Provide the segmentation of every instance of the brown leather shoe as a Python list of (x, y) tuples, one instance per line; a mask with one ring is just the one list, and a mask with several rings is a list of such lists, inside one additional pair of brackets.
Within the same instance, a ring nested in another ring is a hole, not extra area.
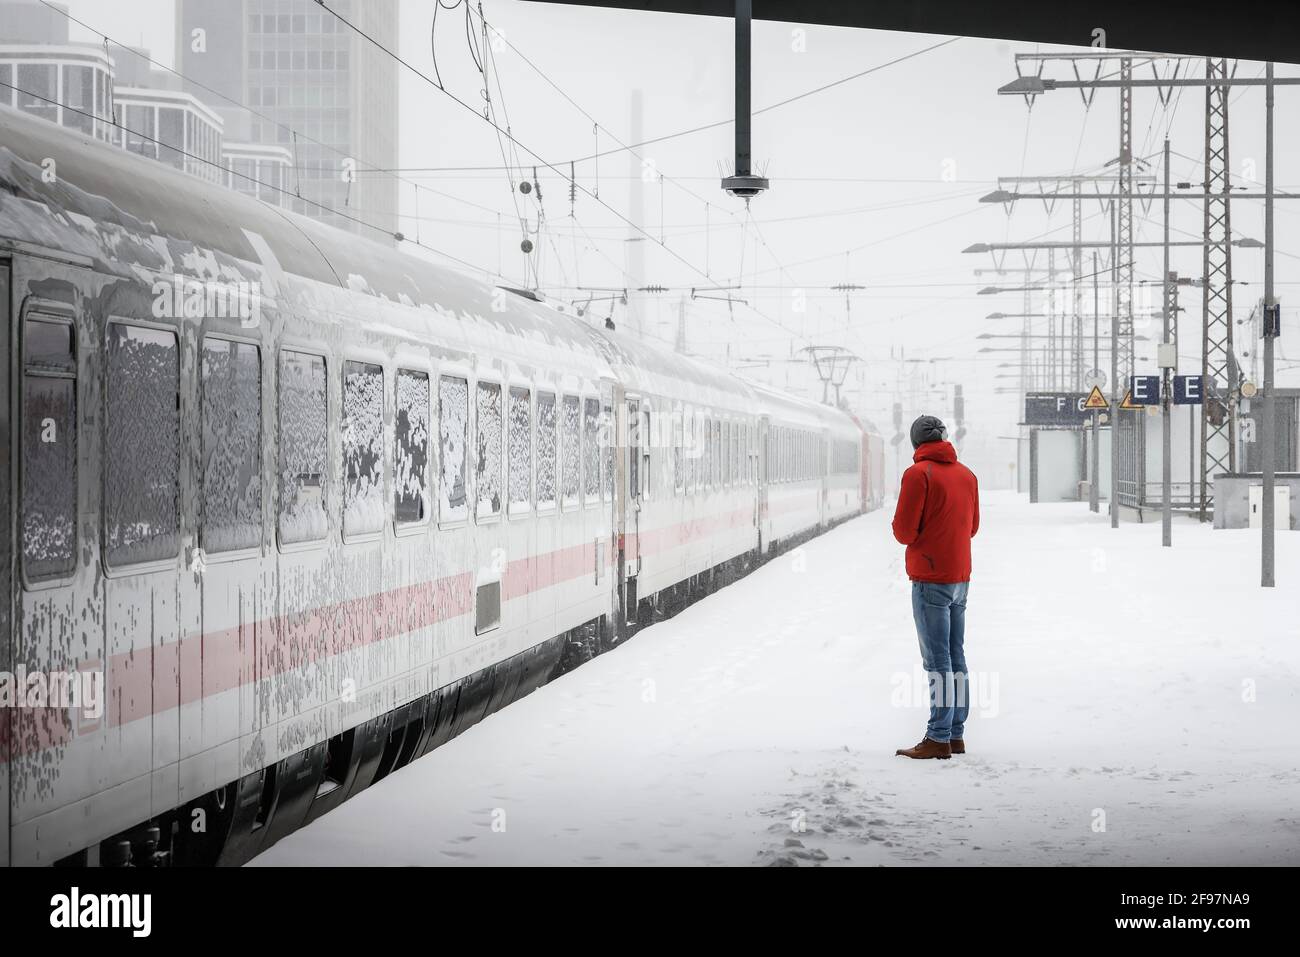
[(951, 739), (949, 743), (950, 745), (951, 753), (955, 755), (967, 753), (962, 739)]
[(900, 755), (915, 759), (950, 759), (952, 751), (948, 742), (937, 742), (926, 737), (912, 748), (896, 750), (896, 756)]

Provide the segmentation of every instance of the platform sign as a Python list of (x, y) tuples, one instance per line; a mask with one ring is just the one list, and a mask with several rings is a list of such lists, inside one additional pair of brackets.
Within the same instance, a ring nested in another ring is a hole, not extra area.
[(1159, 404), (1160, 398), (1160, 377), (1153, 375), (1133, 375), (1131, 379), (1130, 391), (1131, 403), (1136, 406), (1146, 406)]
[(1108, 408), (1109, 404), (1102, 392), (1099, 386), (1094, 386), (1084, 403), (1084, 408), (1090, 410), (1103, 410)]
[(1276, 338), (1280, 337), (1281, 331), (1281, 305), (1276, 303), (1271, 306), (1265, 306), (1263, 314), (1263, 335), (1268, 338)]
[(1091, 421), (1091, 410), (1085, 407), (1089, 394), (1070, 392), (1032, 392), (1025, 395), (1025, 408), (1024, 425), (1056, 426), (1076, 426), (1085, 424)]
[(1201, 404), (1203, 400), (1202, 379), (1201, 375), (1187, 375), (1183, 376), (1175, 376), (1173, 380), (1173, 403), (1181, 405), (1190, 405)]

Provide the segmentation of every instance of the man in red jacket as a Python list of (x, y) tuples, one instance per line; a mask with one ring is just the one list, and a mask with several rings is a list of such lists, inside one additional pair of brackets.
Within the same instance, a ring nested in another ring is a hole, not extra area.
[(910, 426), (915, 462), (903, 473), (893, 527), (895, 539), (906, 546), (906, 571), (913, 584), (912, 603), (923, 663), (929, 677), (930, 715), (924, 739), (915, 746), (895, 752), (911, 758), (943, 758), (965, 753), (963, 734), (969, 709), (964, 641), (965, 612), (971, 569), (970, 543), (979, 526), (978, 488), (975, 474), (958, 462), (955, 449), (947, 440), (947, 429), (937, 417), (924, 415)]

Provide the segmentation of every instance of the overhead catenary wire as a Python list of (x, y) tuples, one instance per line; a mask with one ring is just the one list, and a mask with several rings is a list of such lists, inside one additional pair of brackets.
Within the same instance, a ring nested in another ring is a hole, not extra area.
[[(465, 109), (477, 116), (483, 116), (478, 110), (452, 92), (440, 86), (425, 73), (391, 50), (322, 0), (318, 0), (321, 8), (363, 39), (392, 58), (403, 67)], [(534, 158), (537, 162), (558, 175), (562, 175), (557, 166), (524, 144), (507, 129), (503, 129), (488, 117), (483, 117), (484, 121), (493, 126), (498, 132), (520, 149)], [(611, 213), (645, 238), (654, 240), (644, 228), (592, 193), (589, 189), (579, 184), (578, 188)], [(668, 245), (656, 244), (675, 260), (700, 275), (705, 275), (701, 269)], [(751, 307), (754, 314), (799, 338), (803, 338), (772, 317)]]

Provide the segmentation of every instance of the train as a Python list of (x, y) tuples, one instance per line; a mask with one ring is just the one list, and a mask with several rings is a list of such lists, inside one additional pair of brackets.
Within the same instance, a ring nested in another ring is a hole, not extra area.
[(842, 410), (783, 393), (581, 317), (527, 290), (502, 287), (243, 195), (15, 110), (0, 107), (0, 312), (5, 338), (0, 518), (5, 546), (0, 662), (11, 692), (41, 686), (49, 695), (0, 708), (0, 863), (72, 866), (238, 865), (501, 708), (822, 531), (882, 503), (882, 440)]

